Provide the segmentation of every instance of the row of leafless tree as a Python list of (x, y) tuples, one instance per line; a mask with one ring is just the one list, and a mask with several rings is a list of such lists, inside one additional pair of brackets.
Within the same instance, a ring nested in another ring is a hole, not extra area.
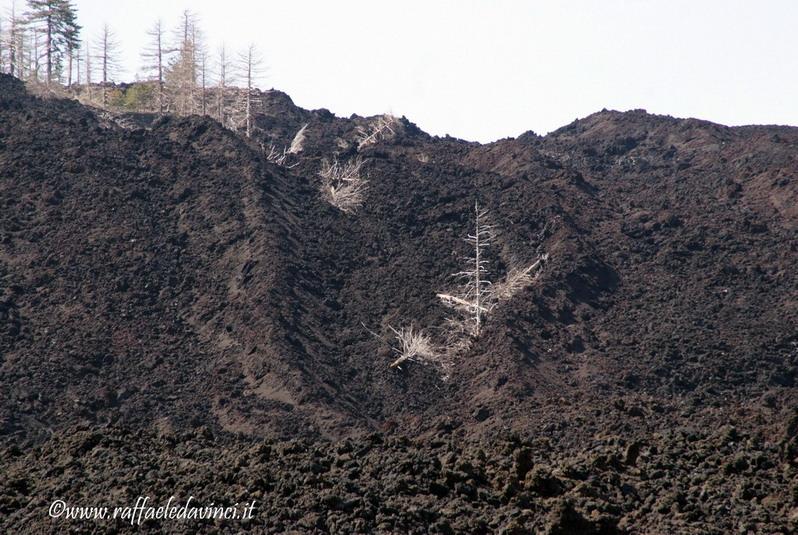
[[(143, 53), (143, 81), (152, 83), (155, 88), (155, 98), (149, 105), (153, 111), (182, 115), (197, 114), (212, 116), (225, 126), (242, 131), (250, 138), (253, 130), (253, 110), (257, 102), (256, 84), (262, 73), (262, 60), (255, 46), (251, 45), (234, 58), (222, 44), (213, 58), (210, 54), (196, 16), (189, 11), (185, 11), (179, 24), (170, 38), (162, 21), (156, 21), (148, 31), (148, 43)], [(111, 67), (109, 80), (103, 67), (103, 87), (116, 74), (117, 43), (106, 27), (101, 36), (96, 56), (106, 65)]]
[[(185, 11), (178, 26), (170, 32), (159, 19), (147, 32), (148, 42), (142, 53), (143, 67), (139, 82), (145, 84), (148, 90), (135, 93), (149, 97), (128, 102), (138, 111), (151, 111), (182, 115), (199, 114), (212, 116), (225, 125), (251, 136), (254, 126), (252, 118), (258, 95), (256, 85), (262, 74), (262, 59), (254, 45), (234, 56), (222, 45), (213, 55), (208, 51), (197, 17), (189, 11)], [(106, 24), (95, 38), (80, 40), (75, 11), (69, 0), (28, 0), (28, 10), (21, 14), (14, 2), (6, 17), (0, 17), (0, 72), (6, 72), (30, 83), (62, 87), (95, 105), (112, 106), (110, 93), (122, 67), (120, 60), (120, 45), (112, 29)]]
[(173, 39), (169, 40), (161, 21), (157, 21), (148, 32), (149, 42), (142, 55), (145, 61), (144, 70), (145, 79), (158, 83), (158, 104), (160, 111), (182, 114), (204, 114), (217, 115), (221, 122), (225, 122), (224, 100), (220, 97), (224, 92), (217, 92), (217, 100), (213, 103), (208, 101), (208, 89), (212, 85), (221, 90), (242, 82), (250, 90), (259, 76), (261, 61), (254, 46), (249, 47), (235, 61), (222, 44), (215, 59), (211, 58), (196, 17), (190, 11), (185, 11)]

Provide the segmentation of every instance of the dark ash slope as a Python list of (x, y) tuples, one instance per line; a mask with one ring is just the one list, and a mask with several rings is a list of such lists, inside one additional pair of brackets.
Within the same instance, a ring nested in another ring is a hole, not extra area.
[[(116, 456), (147, 451), (114, 478), (132, 492), (171, 492), (163, 482), (177, 458), (191, 458), (211, 472), (203, 482), (179, 474), (180, 489), (212, 492), (219, 500), (247, 488), (272, 505), (256, 525), (274, 533), (299, 525), (301, 531), (495, 531), (502, 527), (597, 532), (711, 532), (788, 530), (796, 521), (798, 327), (798, 129), (786, 127), (735, 128), (633, 112), (599, 112), (542, 138), (532, 133), (486, 145), (430, 137), (405, 120), (398, 138), (357, 152), (355, 134), (368, 119), (301, 110), (280, 92), (265, 93), (258, 140), (249, 143), (207, 118), (161, 118), (146, 129), (123, 129), (73, 102), (32, 98), (17, 81), (3, 75), (0, 80), (0, 427), (3, 471), (12, 475), (0, 485), (0, 525), (59, 528), (43, 514), (54, 490), (83, 497), (102, 495)], [(497, 277), (513, 262), (528, 263), (540, 247), (552, 256), (542, 278), (488, 318), (483, 334), (445, 382), (431, 369), (416, 365), (390, 370), (391, 350), (371, 334), (413, 323), (437, 334), (448, 312), (435, 300), (460, 266), (475, 199), (488, 209), (500, 232), (493, 258)], [(361, 154), (370, 180), (365, 204), (355, 215), (344, 214), (319, 198), (317, 172), (324, 157), (349, 158)], [(267, 162), (259, 143), (284, 145), (304, 123), (309, 123), (307, 146), (291, 170)], [(69, 471), (98, 451), (96, 482), (78, 482)], [(312, 481), (301, 485), (304, 463), (326, 450)], [(136, 463), (147, 463), (153, 472), (134, 484)], [(229, 462), (253, 467), (219, 476)], [(316, 497), (332, 487), (337, 495), (320, 506)], [(353, 486), (339, 488), (346, 468)]]

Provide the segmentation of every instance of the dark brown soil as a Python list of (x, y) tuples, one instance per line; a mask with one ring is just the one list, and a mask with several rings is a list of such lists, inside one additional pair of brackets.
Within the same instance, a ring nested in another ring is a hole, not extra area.
[[(48, 504), (59, 497), (75, 502), (125, 504), (130, 497), (192, 494), (207, 502), (256, 498), (262, 506), (251, 524), (153, 524), (162, 531), (393, 533), (788, 533), (798, 525), (798, 128), (737, 127), (630, 112), (602, 111), (543, 137), (531, 133), (487, 145), (430, 137), (405, 120), (396, 139), (361, 150), (369, 180), (365, 205), (348, 215), (321, 200), (317, 172), (323, 158), (356, 156), (355, 129), (368, 119), (300, 109), (276, 90), (264, 94), (257, 139), (247, 141), (206, 118), (124, 118), (125, 128), (71, 101), (36, 99), (9, 76), (0, 76), (0, 474), (0, 527), (4, 532), (125, 531), (122, 524), (57, 522), (47, 517)], [(542, 249), (551, 257), (540, 279), (489, 316), (482, 334), (445, 380), (431, 367), (414, 364), (391, 370), (391, 348), (374, 336), (411, 323), (442, 339), (447, 310), (435, 299), (459, 268), (475, 200), (488, 209), (499, 231), (492, 258), (496, 278), (513, 262), (527, 263)], [(286, 145), (304, 123), (309, 123), (307, 146), (290, 169), (267, 162), (260, 144)]]
[(257, 532), (412, 533), (704, 533), (786, 533), (791, 506), (786, 493), (798, 493), (798, 482), (786, 480), (780, 460), (784, 452), (745, 431), (727, 425), (715, 430), (685, 427), (654, 434), (642, 440), (606, 434), (584, 443), (580, 449), (563, 452), (548, 437), (526, 440), (511, 435), (480, 442), (463, 441), (462, 434), (445, 428), (424, 441), (377, 434), (330, 443), (316, 441), (228, 440), (203, 428), (194, 433), (146, 432), (118, 429), (74, 430), (26, 453), (17, 448), (6, 451), (7, 477), (0, 506), (11, 514), (11, 526), (39, 526), (60, 533), (68, 528), (77, 533), (114, 526), (113, 522), (43, 522), (42, 512), (48, 509), (54, 491), (73, 502), (94, 503), (103, 496), (112, 496), (116, 503), (134, 503), (138, 496), (201, 496), (206, 502), (233, 503), (256, 499), (258, 516), (248, 523), (142, 524), (146, 527), (193, 534), (199, 528), (208, 532), (238, 533), (243, 529)]

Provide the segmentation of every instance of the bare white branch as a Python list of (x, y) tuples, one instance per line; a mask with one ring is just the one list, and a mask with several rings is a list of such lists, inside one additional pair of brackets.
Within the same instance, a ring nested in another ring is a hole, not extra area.
[[(477, 309), (477, 305), (473, 302), (460, 297), (440, 293), (435, 295), (445, 303), (453, 308), (457, 308), (472, 313)], [(480, 307), (482, 312), (488, 312), (488, 309), (484, 307)]]
[(305, 133), (308, 127), (308, 122), (300, 128), (295, 135), (290, 146), (287, 150), (288, 154), (297, 154), (303, 150), (306, 137)]
[(392, 140), (396, 137), (398, 130), (401, 125), (398, 118), (388, 113), (378, 117), (376, 121), (370, 124), (368, 128), (361, 127), (357, 127), (358, 151), (370, 145), (374, 145), (382, 141), (388, 141)]
[(261, 143), (261, 148), (266, 156), (267, 160), (280, 166), (288, 168), (292, 168), (297, 166), (300, 162), (289, 163), (291, 155), (297, 154), (302, 151), (305, 137), (304, 133), (307, 128), (308, 124), (305, 124), (295, 135), (290, 147), (284, 147), (281, 151), (277, 150), (274, 144), (271, 144), (266, 152), (265, 144)]
[(265, 145), (261, 144), (261, 148), (266, 156), (267, 160), (277, 165), (282, 166), (289, 168), (295, 167), (298, 163), (298, 162), (288, 166), (287, 162), (289, 154), (285, 148), (279, 152), (273, 144), (270, 144), (268, 153), (265, 149)]
[(544, 253), (533, 263), (525, 268), (518, 268), (514, 267), (509, 269), (504, 280), (495, 284), (491, 287), (490, 294), (491, 308), (502, 302), (509, 300), (517, 293), (536, 281), (542, 271), (542, 268), (550, 255)]

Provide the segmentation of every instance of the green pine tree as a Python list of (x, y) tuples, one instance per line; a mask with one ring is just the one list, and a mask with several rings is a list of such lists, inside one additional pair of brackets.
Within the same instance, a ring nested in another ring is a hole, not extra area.
[(69, 55), (79, 47), (79, 36), (81, 28), (77, 23), (77, 14), (71, 0), (28, 0), (28, 8), (27, 19), (29, 24), (40, 27), (45, 35), (46, 75), (46, 81), (48, 85), (53, 79), (53, 75), (62, 69), (64, 56)]

